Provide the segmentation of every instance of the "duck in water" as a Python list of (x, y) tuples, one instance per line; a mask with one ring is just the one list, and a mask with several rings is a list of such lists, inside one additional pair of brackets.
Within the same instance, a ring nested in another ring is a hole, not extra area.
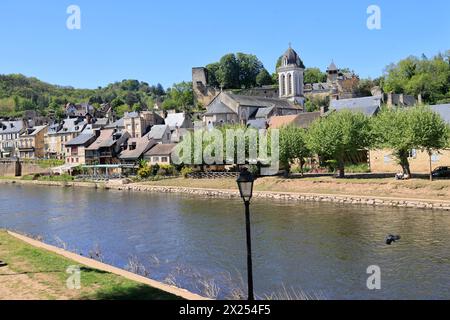
[(392, 243), (396, 243), (395, 242), (400, 240), (402, 238), (398, 235), (389, 235), (386, 239), (386, 243), (387, 245), (391, 245)]

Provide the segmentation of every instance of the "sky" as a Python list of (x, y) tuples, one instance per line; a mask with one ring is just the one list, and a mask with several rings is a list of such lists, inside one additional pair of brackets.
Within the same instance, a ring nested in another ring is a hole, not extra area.
[[(178, 82), (191, 80), (191, 69), (217, 61), (226, 53), (239, 52), (255, 54), (270, 72), (274, 71), (277, 58), (286, 51), (290, 42), (307, 67), (318, 67), (325, 70), (332, 60), (341, 68), (348, 67), (364, 78), (380, 76), (387, 65), (410, 55), (433, 57), (436, 53), (450, 50), (450, 0), (370, 0), (315, 1), (293, 0), (230, 0), (224, 1), (202, 0), (177, 1), (109, 0), (0, 0), (0, 74), (18, 73), (35, 77), (50, 83), (81, 88), (94, 88), (125, 79), (136, 79), (152, 84), (161, 83), (166, 87)], [(381, 29), (369, 30), (367, 23), (369, 16), (366, 9), (371, 5), (377, 5), (381, 11)], [(70, 16), (66, 11), (70, 5), (77, 5), (80, 9), (81, 29), (71, 30), (67, 28), (67, 21)]]

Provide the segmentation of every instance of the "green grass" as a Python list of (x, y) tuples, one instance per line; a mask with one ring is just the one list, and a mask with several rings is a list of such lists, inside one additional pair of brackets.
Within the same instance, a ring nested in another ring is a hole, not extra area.
[(65, 174), (61, 175), (52, 175), (48, 176), (34, 175), (29, 175), (21, 177), (21, 180), (27, 181), (31, 181), (35, 180), (40, 181), (59, 182), (70, 182), (74, 180), (72, 176)]
[[(60, 292), (63, 293), (68, 290), (66, 287), (66, 281), (68, 277), (66, 270), (70, 266), (79, 264), (71, 260), (45, 250), (36, 248), (21, 241), (11, 236), (4, 231), (0, 230), (0, 256), (3, 261), (7, 263), (10, 269), (17, 273), (29, 274), (32, 279), (39, 281), (34, 275), (43, 274), (47, 276), (44, 285), (48, 287), (48, 291), (42, 293), (42, 299), (47, 299), (51, 291), (50, 298), (59, 298), (53, 294)], [(173, 295), (140, 283), (135, 282), (110, 273), (86, 267), (81, 266), (81, 288), (74, 299), (79, 300), (171, 300), (180, 298)]]

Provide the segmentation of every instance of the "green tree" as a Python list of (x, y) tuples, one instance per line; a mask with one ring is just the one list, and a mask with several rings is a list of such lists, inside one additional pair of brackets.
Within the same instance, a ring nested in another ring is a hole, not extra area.
[(216, 77), (221, 87), (225, 89), (240, 88), (240, 80), (239, 63), (234, 54), (227, 54), (221, 58), (219, 63), (219, 67), (217, 71)]
[(239, 87), (251, 88), (256, 86), (256, 78), (260, 72), (264, 69), (262, 62), (254, 55), (241, 53), (236, 53), (236, 59), (238, 64), (239, 70)]
[(411, 176), (410, 164), (408, 160), (411, 150), (415, 148), (417, 144), (414, 141), (414, 137), (408, 113), (400, 109), (385, 109), (372, 120), (372, 127), (374, 142), (374, 146), (378, 148), (386, 148), (392, 150), (392, 154), (396, 158), (398, 163), (402, 168), (404, 174), (410, 176)]
[(297, 160), (300, 166), (301, 172), (303, 175), (303, 169), (305, 162), (305, 158), (309, 157), (311, 156), (311, 152), (306, 143), (306, 133), (304, 129), (293, 126), (289, 126), (281, 128), (280, 133), (280, 161), (286, 170), (286, 175), (289, 175), (291, 167)]
[(433, 181), (432, 170), (432, 155), (436, 152), (438, 152), (448, 146), (449, 138), (450, 138), (448, 125), (441, 117), (440, 115), (434, 112), (428, 107), (419, 107), (408, 110), (408, 113), (411, 125), (412, 138), (417, 147), (428, 153), (430, 162), (430, 180)]
[(274, 84), (271, 76), (267, 70), (266, 69), (262, 69), (258, 74), (256, 78), (256, 84), (261, 87), (262, 86)]
[(361, 113), (354, 113), (345, 109), (345, 111), (335, 112), (326, 117), (315, 121), (308, 130), (307, 141), (308, 147), (315, 153), (322, 157), (336, 161), (338, 165), (339, 175), (340, 178), (345, 177), (345, 159), (346, 155), (350, 156), (363, 149), (367, 149), (370, 145), (370, 125), (368, 117)]
[(326, 73), (320, 72), (322, 71), (318, 68), (306, 68), (304, 74), (304, 82), (307, 83), (311, 84), (314, 83), (322, 83), (326, 81), (327, 80), (327, 76)]

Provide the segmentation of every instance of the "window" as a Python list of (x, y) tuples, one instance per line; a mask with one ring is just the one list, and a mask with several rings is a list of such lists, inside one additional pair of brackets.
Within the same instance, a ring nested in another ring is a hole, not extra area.
[(292, 76), (289, 72), (288, 77), (288, 95), (291, 95), (292, 93)]
[(286, 79), (284, 73), (282, 76), (281, 74), (281, 78), (280, 85), (281, 95), (284, 96), (286, 95), (285, 84)]
[(152, 160), (152, 162), (156, 163), (159, 162), (159, 157), (153, 157)]
[(166, 163), (168, 162), (168, 157), (162, 157), (161, 160), (161, 162)]
[(411, 158), (416, 159), (417, 157), (417, 151), (416, 149), (412, 149), (409, 154), (409, 158)]

